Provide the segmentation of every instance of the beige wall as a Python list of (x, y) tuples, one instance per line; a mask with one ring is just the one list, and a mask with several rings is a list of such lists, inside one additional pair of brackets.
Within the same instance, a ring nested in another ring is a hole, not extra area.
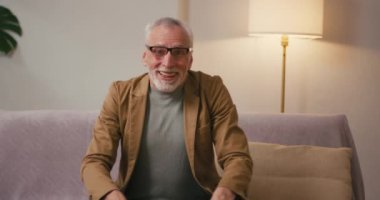
[[(132, 0), (128, 1), (120, 0), (105, 1), (101, 0), (32, 0), (0, 0), (0, 4), (8, 6), (18, 15), (24, 29), (24, 35), (20, 40), (20, 46), (11, 58), (0, 57), (0, 109), (18, 110), (29, 109), (77, 109), (86, 110), (99, 109), (107, 88), (112, 80), (126, 79), (146, 71), (140, 62), (143, 40), (143, 28), (147, 22), (159, 16), (177, 16), (177, 0)], [(365, 181), (367, 200), (376, 200), (380, 194), (378, 188), (380, 157), (376, 144), (380, 141), (380, 109), (377, 104), (380, 100), (380, 26), (377, 19), (380, 19), (380, 0), (325, 0), (324, 38), (320, 40), (291, 40), (288, 48), (286, 112), (297, 113), (342, 113), (348, 116), (359, 154)], [(281, 52), (280, 42), (272, 39), (247, 37), (248, 0), (194, 0), (189, 3), (189, 21), (195, 34), (194, 69), (222, 76), (234, 99), (239, 111), (268, 112), (279, 112)]]
[(177, 16), (177, 0), (165, 0), (161, 1), (151, 0), (137, 1), (114, 0), (110, 1), (98, 0), (0, 0), (0, 4), (7, 6), (17, 15), (22, 25), (24, 34), (19, 41), (19, 47), (11, 58), (0, 57), (0, 109), (11, 109), (15, 110), (28, 109), (79, 109), (83, 110), (99, 108), (108, 87), (113, 80), (126, 79), (146, 71), (141, 64), (141, 53), (144, 47), (144, 30), (145, 24), (158, 17), (165, 16)]

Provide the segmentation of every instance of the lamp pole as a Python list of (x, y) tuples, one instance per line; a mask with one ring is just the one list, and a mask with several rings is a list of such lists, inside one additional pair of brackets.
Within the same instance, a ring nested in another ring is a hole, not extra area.
[(286, 48), (288, 45), (288, 36), (286, 35), (282, 35), (281, 42), (281, 44), (283, 48), (283, 52), (282, 69), (282, 81), (281, 98), (281, 113), (284, 113), (285, 109), (285, 92), (286, 74)]

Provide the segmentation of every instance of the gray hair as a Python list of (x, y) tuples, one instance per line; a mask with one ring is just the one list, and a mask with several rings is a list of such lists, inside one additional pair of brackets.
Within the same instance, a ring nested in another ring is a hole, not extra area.
[(189, 39), (190, 45), (190, 47), (193, 47), (193, 35), (191, 29), (188, 25), (181, 21), (170, 17), (163, 17), (165, 18), (160, 18), (151, 23), (147, 24), (147, 25), (145, 28), (145, 40), (147, 40), (149, 35), (154, 28), (158, 26), (162, 25), (170, 27), (177, 26), (183, 29), (186, 33)]

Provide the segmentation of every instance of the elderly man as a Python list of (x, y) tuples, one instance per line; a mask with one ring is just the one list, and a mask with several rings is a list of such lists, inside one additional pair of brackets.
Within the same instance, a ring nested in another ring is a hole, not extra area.
[[(143, 53), (142, 58), (143, 63), (148, 69), (148, 73), (125, 81), (114, 82), (111, 86), (95, 125), (92, 139), (82, 163), (81, 170), (82, 179), (90, 194), (90, 199), (123, 200), (187, 200), (197, 200), (210, 199), (215, 200), (246, 199), (246, 192), (252, 172), (252, 161), (249, 155), (247, 141), (244, 133), (237, 123), (237, 111), (227, 90), (223, 84), (221, 78), (190, 70), (193, 60), (192, 53), (193, 39), (191, 30), (180, 21), (172, 18), (161, 18), (146, 27), (146, 49)], [(119, 141), (121, 145), (121, 156), (118, 181), (114, 182), (110, 176), (110, 170), (115, 162)], [(214, 154), (223, 170), (223, 174), (221, 178), (216, 169)]]

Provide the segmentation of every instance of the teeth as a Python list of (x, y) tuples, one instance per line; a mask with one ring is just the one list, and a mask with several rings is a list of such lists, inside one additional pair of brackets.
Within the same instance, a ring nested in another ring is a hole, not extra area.
[(164, 75), (171, 76), (169, 75), (173, 75), (176, 73), (174, 72), (167, 72), (161, 71), (160, 73)]

